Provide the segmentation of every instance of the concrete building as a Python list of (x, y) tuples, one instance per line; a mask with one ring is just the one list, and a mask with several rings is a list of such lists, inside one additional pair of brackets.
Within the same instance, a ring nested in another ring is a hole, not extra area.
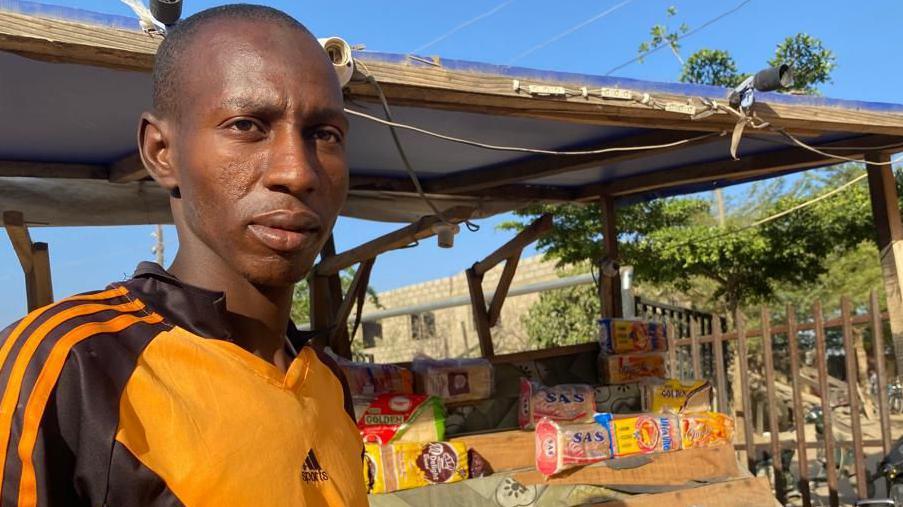
[[(362, 353), (371, 355), (377, 363), (409, 361), (419, 353), (438, 358), (477, 357), (480, 353), (469, 302), (453, 307), (368, 321), (367, 315), (379, 311), (389, 310), (459, 297), (470, 297), (464, 272), (454, 276), (442, 278), (379, 293), (377, 297), (382, 308), (375, 307), (369, 298), (363, 309), (364, 320), (354, 339), (355, 349)], [(493, 337), (496, 355), (527, 350), (531, 347), (521, 318), (539, 298), (538, 291), (527, 294), (509, 296), (503, 307), (498, 326), (493, 327)], [(540, 255), (520, 260), (511, 290), (527, 285), (559, 279), (554, 261), (544, 261)], [(485, 274), (483, 288), (487, 295), (496, 288), (504, 263)]]

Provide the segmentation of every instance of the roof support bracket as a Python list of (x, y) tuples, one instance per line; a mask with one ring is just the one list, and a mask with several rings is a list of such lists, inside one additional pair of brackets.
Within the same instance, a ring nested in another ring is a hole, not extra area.
[(14, 211), (3, 211), (3, 223), (21, 265), (25, 278), (28, 312), (53, 302), (53, 297), (49, 258), (48, 244), (42, 242), (32, 243), (22, 212)]

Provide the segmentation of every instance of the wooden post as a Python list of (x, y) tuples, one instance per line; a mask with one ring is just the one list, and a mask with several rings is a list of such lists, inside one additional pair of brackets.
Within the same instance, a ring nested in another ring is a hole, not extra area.
[(724, 345), (722, 334), (721, 320), (719, 316), (714, 316), (712, 323), (713, 346), (715, 362), (715, 375), (718, 405), (718, 411), (727, 414), (731, 415), (728, 409), (727, 396), (726, 389), (727, 389), (725, 365), (723, 349)]
[(743, 415), (743, 427), (745, 444), (747, 456), (746, 457), (749, 471), (755, 474), (756, 449), (754, 437), (752, 415), (752, 406), (749, 386), (748, 363), (748, 352), (745, 317), (742, 313), (738, 311), (735, 319), (737, 336), (737, 358), (739, 370), (741, 396)]
[(787, 305), (787, 334), (790, 356), (791, 377), (793, 400), (794, 423), (797, 437), (798, 479), (798, 487), (802, 495), (803, 505), (807, 507), (811, 507), (811, 495), (809, 487), (809, 474), (805, 430), (805, 423), (803, 409), (800, 376), (797, 322), (795, 308), (791, 305)]
[(602, 318), (615, 318), (623, 316), (620, 290), (621, 284), (617, 269), (612, 270), (612, 265), (617, 266), (619, 259), (617, 236), (617, 225), (615, 203), (613, 196), (602, 196), (600, 200), (603, 227), (604, 255), (601, 260), (600, 271), (600, 291), (602, 314)]
[(781, 457), (780, 436), (778, 417), (777, 397), (775, 391), (775, 379), (772, 341), (773, 337), (770, 327), (770, 315), (767, 308), (763, 307), (761, 313), (762, 340), (766, 383), (766, 397), (768, 405), (768, 416), (773, 470), (774, 474), (774, 486), (777, 498), (780, 504), (785, 504), (785, 490), (783, 464)]
[[(319, 345), (332, 347), (337, 340), (348, 341), (347, 326), (336, 321), (337, 315), (342, 301), (341, 284), (338, 272), (326, 274), (318, 274), (315, 266), (308, 278), (310, 297), (310, 317), (311, 329), (322, 333), (317, 336), (323, 341)], [(335, 249), (333, 237), (331, 235), (321, 250), (320, 257), (322, 262), (335, 256)], [(344, 334), (339, 330), (334, 330), (340, 334), (335, 336), (333, 326), (338, 326), (344, 329)], [(347, 356), (342, 356), (350, 359), (350, 344)]]
[(857, 498), (863, 499), (867, 497), (867, 484), (868, 480), (865, 473), (864, 454), (862, 444), (862, 439), (858, 382), (858, 366), (856, 354), (853, 342), (853, 328), (851, 320), (852, 306), (849, 298), (844, 296), (841, 302), (843, 326), (843, 341), (845, 356), (845, 361), (851, 422), (851, 428), (854, 445), (854, 456)]
[[(890, 165), (875, 166), (870, 164), (867, 170), (873, 217), (877, 233), (877, 242), (879, 250), (894, 348), (895, 358), (898, 372), (903, 372), (903, 293), (901, 289), (903, 285), (903, 229), (894, 174)], [(890, 159), (889, 154), (873, 152), (865, 154), (867, 162), (887, 163)]]
[(53, 294), (49, 258), (48, 243), (33, 243), (21, 212), (13, 211), (4, 211), (3, 216), (3, 223), (21, 265), (25, 279), (27, 306), (29, 312), (53, 302)]
[(816, 362), (818, 374), (818, 383), (823, 415), (824, 443), (827, 483), (829, 490), (829, 502), (832, 507), (838, 507), (838, 479), (834, 452), (835, 446), (833, 431), (833, 415), (830, 396), (827, 367), (827, 357), (824, 321), (821, 303), (817, 300), (813, 308), (816, 339)]
[(870, 294), (870, 310), (873, 350), (875, 365), (875, 371), (877, 378), (877, 392), (883, 452), (886, 456), (890, 452), (891, 442), (891, 434), (888, 407), (887, 378), (886, 380), (885, 363), (883, 329), (880, 306), (877, 292), (873, 289)]
[(693, 370), (694, 380), (703, 378), (701, 365), (699, 335), (699, 320), (694, 318), (690, 322), (691, 350), (691, 362)]
[(491, 359), (494, 355), (494, 347), (492, 341), (491, 331), (485, 299), (482, 287), (483, 276), (476, 273), (472, 267), (465, 271), (468, 284), (471, 300), (472, 311), (475, 327), (478, 337), (482, 356)]

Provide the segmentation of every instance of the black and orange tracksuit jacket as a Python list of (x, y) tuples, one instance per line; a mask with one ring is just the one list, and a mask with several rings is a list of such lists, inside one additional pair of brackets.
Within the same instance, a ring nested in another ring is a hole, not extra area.
[(362, 445), (358, 430), (346, 411), (348, 396), (338, 378), (300, 332), (290, 325), (288, 334), (299, 353), (286, 373), (233, 343), (226, 329), (224, 295), (182, 284), (155, 263), (142, 263), (131, 280), (111, 285), (106, 290), (74, 296), (34, 311), (0, 333), (0, 497), (2, 506), (324, 506), (367, 505), (361, 469)]

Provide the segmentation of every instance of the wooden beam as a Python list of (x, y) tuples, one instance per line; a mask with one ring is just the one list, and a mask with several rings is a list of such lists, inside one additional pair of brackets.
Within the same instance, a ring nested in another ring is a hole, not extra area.
[[(837, 160), (800, 148), (790, 148), (742, 157), (738, 160), (721, 160), (665, 170), (661, 170), (624, 178), (609, 182), (586, 186), (577, 193), (577, 199), (590, 200), (601, 194), (609, 194), (615, 196), (622, 196), (653, 192), (695, 183), (709, 182), (718, 179), (745, 179), (784, 172), (806, 169), (835, 162)], [(855, 158), (863, 156), (863, 150), (871, 146), (903, 146), (903, 139), (894, 136), (875, 135), (849, 140), (844, 140), (821, 144), (817, 147), (828, 148), (854, 146), (855, 150), (831, 150), (832, 154)]]
[(46, 178), (77, 179), (106, 179), (108, 175), (108, 169), (103, 165), (59, 163), (0, 160), (0, 177), (23, 177)]
[[(571, 189), (544, 185), (521, 184), (517, 185), (502, 185), (464, 191), (445, 191), (445, 195), (473, 197), (484, 197), (511, 200), (550, 201), (569, 201), (573, 199), (574, 193)], [(362, 175), (351, 174), (350, 191), (398, 192), (414, 194), (416, 191), (409, 177), (401, 177)], [(420, 183), (425, 184), (431, 179), (422, 179)]]
[(522, 251), (519, 251), (507, 259), (496, 290), (490, 303), (487, 315), (490, 327), (495, 327), (498, 323), (503, 305), (505, 301), (516, 271)]
[(711, 506), (734, 507), (781, 507), (779, 503), (772, 493), (770, 484), (766, 477), (747, 477), (709, 484), (697, 487), (690, 486), (682, 489), (662, 493), (631, 496), (609, 502), (589, 504), (593, 507), (652, 507), (675, 506)]
[[(889, 165), (876, 166), (870, 164), (867, 168), (872, 212), (875, 224), (888, 311), (896, 361), (897, 371), (903, 371), (903, 229), (894, 173)], [(867, 161), (884, 164), (890, 160), (890, 155), (882, 153), (871, 153), (866, 156)]]
[(491, 328), (489, 324), (485, 298), (482, 286), (483, 276), (475, 272), (472, 267), (465, 271), (471, 300), (472, 313), (475, 327), (479, 340), (482, 357), (490, 359), (494, 358), (494, 346), (492, 341)]
[(502, 261), (509, 258), (516, 252), (518, 252), (528, 245), (532, 243), (552, 229), (553, 221), (551, 214), (544, 214), (533, 222), (526, 228), (520, 232), (513, 238), (497, 249), (482, 260), (474, 264), (472, 268), (476, 274), (481, 276), (494, 267)]
[(43, 307), (52, 303), (53, 299), (52, 279), (51, 275), (48, 244), (43, 242), (38, 242), (33, 244), (33, 269), (35, 308)]
[(138, 153), (135, 153), (122, 158), (110, 165), (108, 178), (111, 183), (125, 183), (142, 180), (149, 176)]
[[(322, 259), (312, 271), (318, 275), (336, 274), (343, 269), (388, 251), (406, 246), (414, 242), (434, 235), (432, 226), (442, 221), (435, 214), (421, 218), (413, 224), (409, 225), (334, 256)], [(454, 222), (461, 222), (469, 218), (473, 213), (473, 207), (456, 207), (444, 210), (443, 214), (447, 220)]]
[[(687, 115), (645, 105), (635, 101), (616, 100), (576, 95), (567, 97), (534, 97), (513, 88), (513, 76), (487, 73), (472, 69), (456, 70), (413, 62), (388, 62), (364, 57), (363, 61), (382, 86), (389, 100), (394, 104), (490, 114), (552, 119), (573, 122), (627, 126), (634, 125), (718, 132), (733, 127), (734, 116), (722, 113), (694, 120)], [(0, 12), (0, 49), (44, 60), (150, 72), (160, 39), (140, 32), (8, 12)], [(833, 106), (756, 102), (755, 111), (759, 118), (781, 128), (832, 131), (903, 134), (903, 116), (897, 113), (854, 110)], [(377, 100), (371, 84), (354, 82), (349, 88), (351, 100)], [(561, 85), (573, 90), (588, 84), (589, 78), (574, 76), (568, 82), (523, 80), (525, 84)], [(691, 97), (666, 93), (654, 93), (658, 102), (687, 104)]]
[(603, 263), (600, 267), (600, 282), (602, 318), (614, 318), (621, 317), (623, 313), (621, 298), (621, 286), (619, 270), (615, 270), (613, 277), (606, 273), (611, 269), (609, 262), (617, 267), (619, 260), (618, 242), (617, 238), (618, 234), (615, 201), (611, 195), (601, 196), (600, 203), (602, 213), (603, 237), (605, 252), (605, 257), (599, 260)]
[[(347, 324), (351, 312), (359, 298), (363, 296), (366, 292), (375, 258), (371, 258), (361, 262), (355, 274), (351, 284), (340, 305), (336, 316), (333, 321), (336, 325), (330, 334), (330, 346), (335, 353), (343, 357), (351, 358), (350, 339), (353, 338), (348, 335)], [(338, 331), (343, 329), (344, 333)]]
[(21, 265), (23, 271), (27, 273), (32, 271), (33, 263), (33, 244), (22, 213), (17, 211), (3, 211), (3, 222), (7, 233)]

